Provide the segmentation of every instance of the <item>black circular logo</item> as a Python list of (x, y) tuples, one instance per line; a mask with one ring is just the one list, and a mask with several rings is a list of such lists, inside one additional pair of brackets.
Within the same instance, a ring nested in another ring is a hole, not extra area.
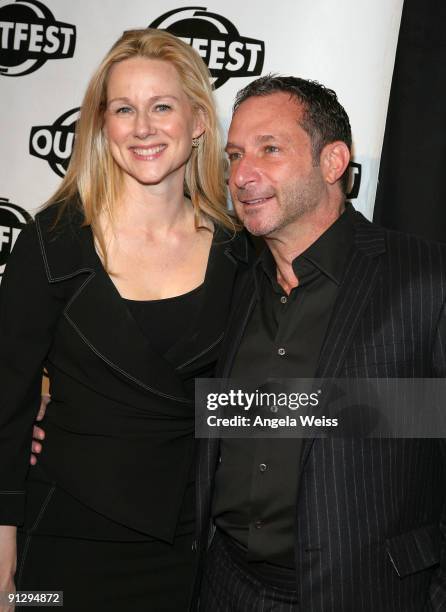
[(4, 272), (7, 260), (18, 237), (21, 231), (27, 222), (31, 220), (30, 214), (17, 205), (10, 203), (8, 199), (0, 198), (0, 279)]
[(76, 41), (76, 29), (74, 25), (57, 21), (46, 6), (36, 0), (11, 0), (0, 6), (0, 75), (9, 76), (22, 76), (38, 70), (48, 59), (63, 59), (73, 57)]
[(248, 77), (261, 75), (264, 62), (264, 41), (248, 38), (240, 35), (236, 27), (226, 18), (215, 13), (208, 12), (206, 8), (200, 7), (186, 7), (167, 12), (152, 22), (149, 27), (166, 30), (180, 38), (197, 50), (207, 65), (214, 80), (213, 84), (215, 89), (221, 86), (233, 77)]
[(76, 122), (79, 116), (80, 107), (68, 111), (62, 115), (51, 126), (38, 126), (32, 127), (30, 135), (29, 150), (30, 154), (36, 157), (46, 160), (53, 171), (61, 177), (64, 177), (71, 157), (74, 142)]

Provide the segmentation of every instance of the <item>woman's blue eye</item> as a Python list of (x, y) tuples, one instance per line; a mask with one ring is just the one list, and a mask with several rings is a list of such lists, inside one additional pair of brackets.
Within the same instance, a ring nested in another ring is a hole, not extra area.
[(115, 112), (118, 114), (126, 114), (130, 112), (131, 112), (131, 108), (127, 106), (123, 106), (125, 107), (121, 107), (117, 108)]
[(158, 111), (166, 111), (171, 109), (171, 106), (167, 104), (157, 104), (155, 108)]

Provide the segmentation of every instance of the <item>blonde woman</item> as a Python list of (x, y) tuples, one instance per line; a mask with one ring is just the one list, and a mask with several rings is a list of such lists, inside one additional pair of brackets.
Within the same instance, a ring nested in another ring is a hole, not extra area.
[[(194, 570), (193, 383), (196, 376), (211, 375), (225, 327), (234, 278), (247, 264), (248, 247), (226, 210), (224, 166), (208, 70), (194, 50), (168, 33), (155, 30), (127, 31), (110, 50), (90, 82), (82, 106), (74, 153), (65, 179), (51, 201), (21, 233), (7, 267), (0, 293), (0, 365), (2, 384), (0, 430), (0, 591), (19, 590), (63, 591), (64, 610), (187, 610)], [(40, 378), (43, 366), (48, 370), (52, 392), (44, 423), (46, 441), (38, 465), (27, 470), (32, 423), (40, 401)]]

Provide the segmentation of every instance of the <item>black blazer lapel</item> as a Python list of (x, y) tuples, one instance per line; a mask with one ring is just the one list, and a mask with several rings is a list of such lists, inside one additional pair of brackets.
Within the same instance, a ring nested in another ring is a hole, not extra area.
[(190, 401), (186, 397), (182, 384), (173, 367), (153, 350), (141, 331), (112, 282), (104, 270), (99, 268), (101, 262), (88, 277), (64, 309), (64, 316), (77, 333), (93, 352), (118, 374), (146, 391), (154, 393), (168, 399), (186, 403)]
[[(218, 378), (228, 377), (242, 336), (256, 299), (251, 266), (255, 257), (254, 252), (247, 243), (247, 256), (241, 259), (246, 264), (242, 270), (240, 267), (232, 297), (232, 311), (227, 325), (224, 339), (221, 347), (215, 375)], [(205, 546), (207, 542), (207, 532), (213, 483), (219, 452), (219, 438), (214, 438), (200, 440), (197, 467), (197, 533), (201, 541), (201, 546)], [(234, 258), (234, 252), (226, 254)], [(235, 258), (240, 259), (240, 254)]]
[[(215, 351), (215, 361), (217, 358), (228, 320), (235, 279), (239, 270), (247, 265), (249, 260), (247, 240), (245, 234), (238, 234), (233, 237), (225, 230), (217, 228), (215, 232), (205, 277), (203, 302), (198, 317), (197, 331), (195, 335), (190, 334), (172, 348), (166, 355), (170, 362), (175, 364), (179, 372), (184, 373), (191, 365), (195, 371), (199, 368), (201, 359), (209, 360), (209, 351)], [(185, 362), (179, 361), (177, 355), (184, 356), (185, 353), (192, 356)]]
[[(322, 348), (316, 373), (315, 378), (333, 378), (337, 377), (342, 368), (362, 315), (369, 302), (380, 274), (381, 260), (379, 256), (386, 251), (385, 244), (384, 231), (379, 227), (367, 221), (360, 213), (355, 212), (355, 243), (336, 301)], [(304, 466), (315, 439), (310, 438), (303, 441), (301, 461), (301, 467)]]
[(105, 363), (128, 382), (135, 384), (140, 388), (163, 397), (183, 403), (190, 403), (185, 394), (182, 383), (172, 366), (155, 352), (145, 338), (131, 315), (113, 283), (104, 269), (95, 249), (91, 226), (82, 226), (83, 220), (82, 213), (74, 206), (68, 208), (63, 218), (54, 229), (58, 208), (54, 205), (44, 210), (36, 216), (36, 224), (49, 283), (59, 283), (80, 276), (79, 286), (68, 302), (64, 310), (64, 317), (87, 346)]
[(219, 362), (217, 366), (216, 377), (221, 378), (225, 378), (229, 377), (235, 357), (248, 321), (256, 303), (257, 299), (253, 274), (250, 268), (240, 278), (234, 296), (233, 305)]

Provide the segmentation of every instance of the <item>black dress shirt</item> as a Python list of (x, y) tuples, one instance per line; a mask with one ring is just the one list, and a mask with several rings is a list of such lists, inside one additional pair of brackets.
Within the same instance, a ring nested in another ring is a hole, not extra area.
[[(353, 241), (352, 210), (348, 208), (335, 223), (314, 243), (291, 263), (299, 283), (287, 296), (277, 281), (276, 265), (269, 249), (265, 249), (254, 268), (257, 302), (247, 326), (231, 372), (231, 378), (247, 378), (262, 382), (274, 378), (314, 378), (320, 352)], [(213, 510), (216, 525), (247, 550), (247, 559), (251, 561), (263, 561), (288, 568), (294, 568), (294, 528), (301, 444), (301, 439), (222, 439), (220, 461), (216, 476)]]

